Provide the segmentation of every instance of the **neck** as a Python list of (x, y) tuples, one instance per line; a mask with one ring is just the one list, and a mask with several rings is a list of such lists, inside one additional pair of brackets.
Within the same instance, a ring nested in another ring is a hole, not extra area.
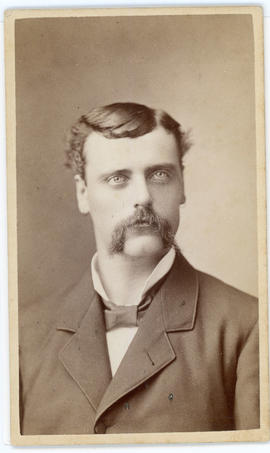
[(141, 293), (146, 280), (152, 272), (164, 254), (147, 257), (129, 257), (123, 254), (118, 254), (111, 256), (98, 249), (98, 268), (100, 277), (106, 293), (111, 301), (118, 305), (137, 305), (140, 301)]

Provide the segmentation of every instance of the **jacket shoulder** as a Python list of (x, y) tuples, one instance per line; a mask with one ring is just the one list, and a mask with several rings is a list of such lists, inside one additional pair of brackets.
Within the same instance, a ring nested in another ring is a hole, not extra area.
[(228, 284), (214, 277), (202, 272), (197, 271), (199, 284), (199, 302), (203, 310), (206, 310), (210, 313), (215, 313), (220, 318), (225, 320), (230, 319), (231, 324), (236, 324), (240, 327), (252, 329), (258, 318), (258, 299), (255, 297), (235, 288)]
[(65, 288), (59, 290), (44, 298), (37, 300), (19, 311), (20, 344), (20, 348), (40, 348), (43, 343), (51, 332), (55, 330), (59, 322), (66, 317), (72, 319), (78, 323), (88, 309), (91, 299), (91, 276), (88, 269), (82, 276), (79, 282), (72, 284)]
[(19, 326), (20, 334), (19, 339), (20, 349), (39, 348), (45, 338), (46, 338), (50, 331), (55, 329), (56, 325), (56, 321), (59, 313), (64, 306), (65, 300), (70, 291), (71, 287), (58, 291), (38, 300), (34, 301), (30, 304), (20, 308), (19, 313)]

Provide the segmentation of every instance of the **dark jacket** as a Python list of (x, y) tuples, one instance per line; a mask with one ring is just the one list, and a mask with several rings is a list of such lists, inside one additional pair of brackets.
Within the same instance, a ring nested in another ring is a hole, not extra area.
[(93, 288), (89, 270), (69, 293), (59, 298), (50, 298), (45, 303), (32, 305), (22, 320), (20, 341), (21, 397), (21, 434), (69, 434), (212, 431), (259, 428), (258, 342), (257, 321), (257, 300), (203, 273), (194, 270), (183, 257), (178, 256), (164, 283), (157, 293), (113, 379), (111, 375), (106, 341), (102, 305)]

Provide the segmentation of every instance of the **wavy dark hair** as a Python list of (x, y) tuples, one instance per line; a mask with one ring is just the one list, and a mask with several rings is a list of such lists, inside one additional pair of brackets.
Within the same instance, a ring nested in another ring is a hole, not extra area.
[(181, 125), (168, 114), (161, 110), (156, 110), (141, 104), (127, 102), (125, 103), (115, 103), (100, 107), (94, 108), (84, 115), (72, 126), (67, 138), (66, 160), (66, 166), (72, 169), (74, 175), (80, 175), (85, 181), (85, 157), (83, 151), (86, 138), (94, 131), (101, 134), (108, 139), (115, 139), (127, 137), (132, 138), (141, 136), (150, 132), (156, 127), (161, 126), (168, 132), (173, 134), (176, 140), (179, 152), (179, 160), (181, 168), (183, 168), (182, 158), (191, 145), (189, 138), (187, 133), (183, 131)]

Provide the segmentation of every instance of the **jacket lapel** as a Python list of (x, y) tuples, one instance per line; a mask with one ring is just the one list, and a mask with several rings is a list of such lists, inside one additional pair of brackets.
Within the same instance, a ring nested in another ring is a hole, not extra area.
[(58, 330), (64, 330), (72, 333), (72, 337), (65, 345), (59, 354), (59, 358), (67, 371), (81, 389), (92, 406), (96, 410), (102, 397), (112, 378), (108, 355), (102, 306), (98, 297), (92, 287), (90, 274), (88, 271), (81, 282), (74, 290), (69, 297), (66, 304), (64, 313), (58, 323)]
[(187, 261), (181, 254), (178, 254), (171, 272), (165, 283), (161, 289), (162, 295), (162, 306), (164, 325), (166, 332), (185, 331), (193, 329), (195, 321), (199, 291), (199, 286), (198, 273)]
[(187, 262), (182, 256), (177, 256), (174, 265), (165, 282), (156, 295), (145, 315), (135, 336), (113, 379), (110, 383), (99, 405), (96, 417), (96, 422), (106, 410), (118, 400), (153, 376), (173, 361), (176, 356), (167, 334), (169, 332), (190, 330), (194, 326), (198, 293), (198, 284), (197, 273)]

